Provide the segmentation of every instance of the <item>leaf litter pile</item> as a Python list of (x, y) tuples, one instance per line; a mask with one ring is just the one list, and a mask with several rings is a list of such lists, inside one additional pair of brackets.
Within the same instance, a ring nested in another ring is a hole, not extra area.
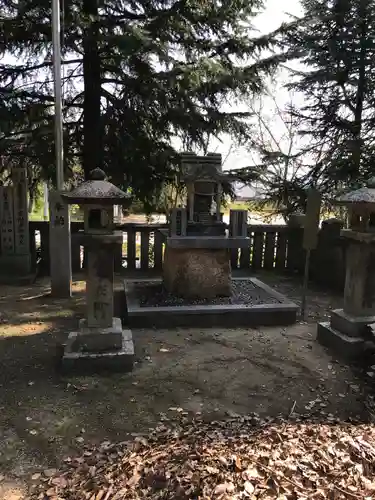
[(80, 457), (66, 459), (60, 471), (46, 471), (42, 474), (33, 474), (38, 483), (31, 486), (29, 500), (98, 500), (147, 499), (180, 500), (195, 499), (199, 500), (272, 499), (288, 500), (321, 499), (359, 499), (366, 500), (375, 499), (375, 429), (371, 424), (291, 422), (264, 421), (255, 416), (248, 416), (217, 422), (205, 423), (199, 419), (170, 428), (161, 424), (146, 437), (137, 437), (132, 443), (126, 442), (116, 444), (105, 442), (95, 448), (84, 447)]

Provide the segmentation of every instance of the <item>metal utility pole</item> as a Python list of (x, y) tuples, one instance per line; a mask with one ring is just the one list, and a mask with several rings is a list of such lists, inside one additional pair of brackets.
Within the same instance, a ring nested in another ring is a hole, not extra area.
[(56, 166), (56, 179), (57, 191), (51, 191), (49, 195), (50, 260), (51, 290), (51, 294), (56, 297), (63, 298), (71, 297), (72, 280), (71, 261), (71, 246), (70, 223), (69, 206), (62, 202), (61, 192), (64, 188), (63, 147), (63, 130), (62, 97), (61, 56), (60, 0), (52, 0), (52, 31), (53, 53), (54, 92), (55, 104), (55, 144)]
[(63, 127), (62, 104), (62, 92), (61, 69), (61, 38), (60, 15), (60, 0), (52, 0), (52, 31), (53, 53), (54, 92), (55, 104), (55, 143), (56, 165), (56, 170), (57, 190), (59, 191), (63, 190), (64, 182), (63, 155)]

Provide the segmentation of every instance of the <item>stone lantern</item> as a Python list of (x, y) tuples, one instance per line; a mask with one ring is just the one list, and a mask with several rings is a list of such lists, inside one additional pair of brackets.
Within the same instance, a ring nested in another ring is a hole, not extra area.
[(124, 204), (128, 198), (127, 194), (109, 182), (105, 180), (105, 173), (99, 167), (91, 172), (91, 180), (85, 182), (72, 191), (61, 196), (69, 204), (77, 204), (83, 207), (84, 217), (84, 232), (78, 233), (77, 238), (84, 247), (87, 254), (87, 266), (86, 289), (87, 311), (86, 318), (79, 320), (79, 331), (70, 333), (63, 355), (63, 368), (76, 368), (87, 365), (110, 368), (128, 368), (133, 364), (134, 349), (130, 330), (123, 330), (121, 319), (114, 316), (114, 250), (117, 245), (122, 245), (122, 231), (115, 231), (114, 218), (114, 206)]
[(363, 350), (366, 339), (366, 334), (369, 330), (368, 326), (375, 322), (375, 178), (371, 178), (366, 187), (347, 193), (336, 199), (335, 203), (348, 208), (349, 222), (349, 229), (341, 229), (341, 235), (346, 241), (346, 268), (343, 309), (332, 311), (330, 322), (318, 324), (318, 339), (322, 344), (336, 346), (342, 350), (346, 349), (348, 354), (355, 355)]

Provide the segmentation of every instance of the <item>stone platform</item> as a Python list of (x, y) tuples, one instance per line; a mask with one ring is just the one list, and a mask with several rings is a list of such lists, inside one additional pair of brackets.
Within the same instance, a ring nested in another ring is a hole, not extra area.
[(80, 320), (80, 328), (78, 332), (71, 332), (63, 349), (60, 365), (61, 370), (65, 373), (75, 373), (96, 372), (101, 370), (112, 371), (132, 371), (134, 360), (134, 348), (131, 329), (122, 329), (121, 318), (113, 318), (113, 327), (103, 329), (89, 328), (85, 319)]
[(334, 350), (340, 355), (349, 358), (355, 358), (363, 354), (367, 347), (367, 341), (370, 340), (369, 328), (368, 326), (375, 322), (375, 316), (356, 316), (348, 313), (339, 308), (331, 312), (331, 317), (329, 322), (318, 323), (317, 334), (317, 339), (319, 343)]
[(193, 327), (226, 327), (230, 328), (242, 326), (273, 325), (287, 325), (295, 323), (298, 310), (297, 305), (256, 278), (231, 278), (231, 295), (207, 299), (200, 298), (192, 299), (182, 298), (167, 291), (163, 286), (161, 279), (142, 279), (126, 280), (124, 284), (126, 299), (126, 312), (128, 324), (131, 328), (153, 327), (158, 328)]
[(355, 337), (347, 335), (333, 328), (329, 322), (318, 323), (317, 330), (317, 339), (319, 343), (333, 350), (343, 357), (348, 358), (355, 358), (363, 354), (366, 348), (366, 341), (361, 337)]

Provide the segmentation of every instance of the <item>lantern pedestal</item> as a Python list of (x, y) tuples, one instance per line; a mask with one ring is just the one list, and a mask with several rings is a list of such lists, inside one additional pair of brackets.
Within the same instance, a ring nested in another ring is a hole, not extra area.
[(332, 311), (330, 322), (318, 323), (317, 338), (321, 344), (334, 348), (346, 356), (355, 357), (361, 354), (366, 347), (366, 343), (370, 338), (368, 326), (375, 322), (375, 235), (371, 233), (363, 233), (351, 230), (342, 230), (341, 235), (347, 239), (348, 243), (346, 259), (346, 273), (344, 295), (344, 308)]
[(121, 319), (114, 317), (112, 322), (112, 326), (108, 328), (102, 328), (88, 327), (86, 318), (79, 321), (79, 332), (71, 332), (64, 347), (64, 353), (62, 359), (62, 368), (64, 372), (73, 372), (78, 373), (83, 372), (104, 370), (119, 371), (129, 371), (133, 368), (134, 356), (134, 348), (131, 330), (126, 329), (122, 329)]

